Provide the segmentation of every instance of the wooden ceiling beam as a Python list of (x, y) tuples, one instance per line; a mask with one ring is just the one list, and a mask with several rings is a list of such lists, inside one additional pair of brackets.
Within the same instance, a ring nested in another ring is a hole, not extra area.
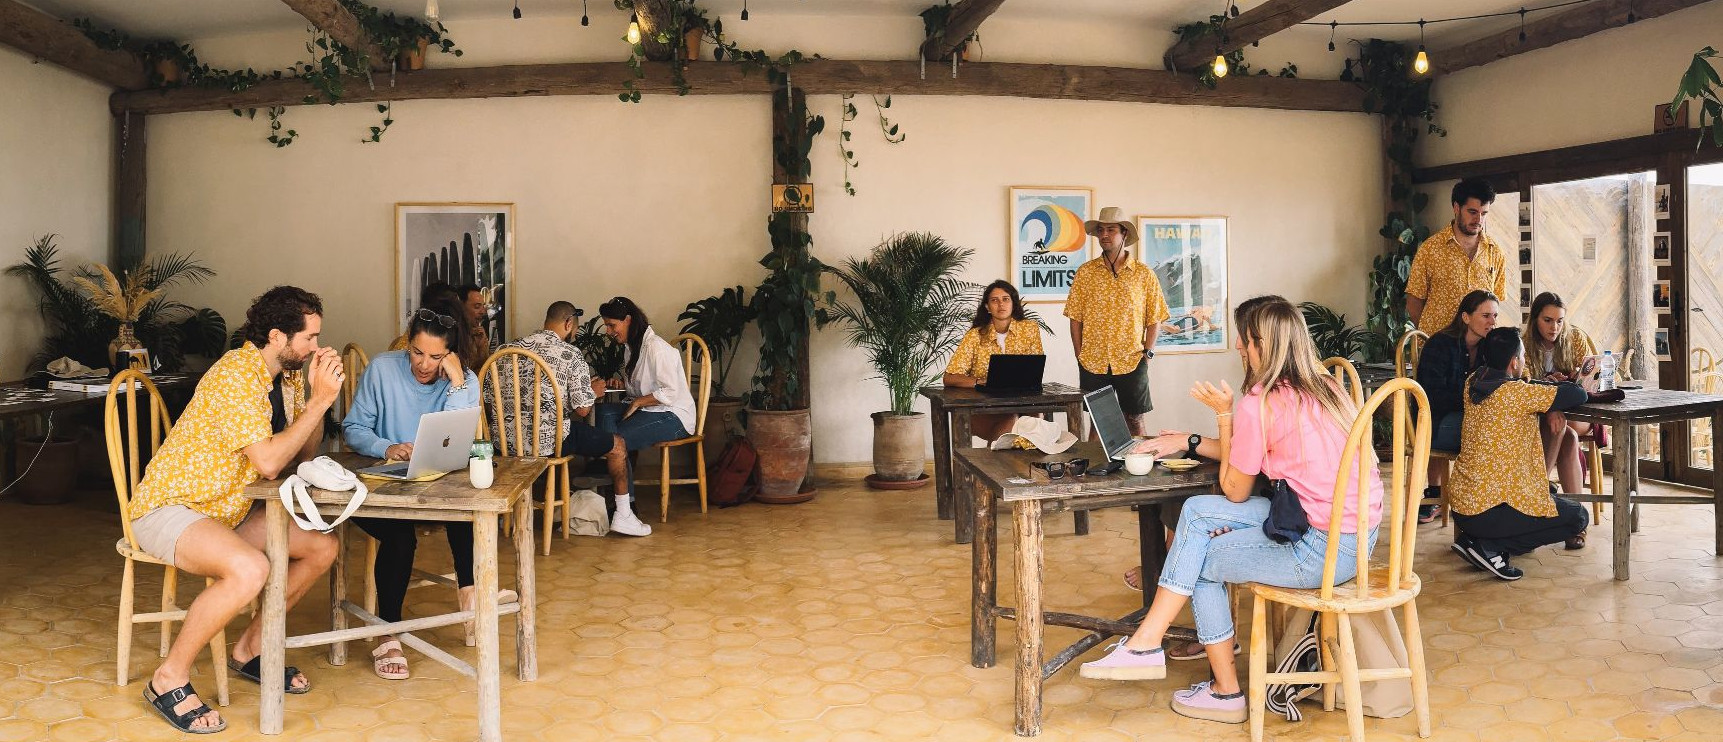
[(1164, 54), (1163, 62), (1167, 70), (1191, 70), (1212, 60), (1216, 55), (1217, 46), (1222, 52), (1232, 52), (1345, 4), (1348, 0), (1267, 0), (1258, 6), (1224, 22), (1224, 42), (1208, 34), (1178, 42)]
[[(1191, 77), (1160, 70), (1089, 66), (982, 63), (966, 64), (955, 79), (943, 72), (921, 76), (918, 62), (817, 60), (795, 66), (794, 82), (808, 94), (968, 95), (1353, 112), (1362, 112), (1362, 90), (1352, 83), (1249, 75), (1223, 81), (1215, 90), (1204, 87)], [(393, 86), (351, 86), (342, 102), (360, 102), (563, 95), (616, 95), (633, 74), (623, 63), (604, 62), (432, 69), (397, 78)], [(109, 103), (114, 111), (152, 114), (301, 105), (310, 88), (300, 79), (270, 80), (240, 92), (189, 87), (115, 94)], [(738, 64), (701, 62), (688, 65), (685, 75), (693, 95), (766, 94), (772, 91), (763, 73)], [(667, 64), (646, 63), (646, 77), (634, 83), (643, 94), (676, 94)]]
[(149, 86), (149, 76), (141, 61), (129, 52), (102, 49), (72, 25), (13, 0), (0, 0), (0, 43), (121, 90), (141, 90)]
[(1525, 40), (1521, 41), (1518, 27), (1450, 48), (1430, 51), (1432, 65), (1441, 73), (1452, 73), (1537, 49), (1545, 48), (1627, 24), (1627, 16), (1631, 11), (1639, 22), (1704, 3), (1710, 0), (1599, 0), (1526, 23), (1524, 28)]
[(928, 60), (945, 60), (955, 53), (989, 16), (1003, 4), (1004, 0), (960, 0), (949, 12), (945, 29), (939, 37), (926, 39), (920, 48), (921, 58)]
[(374, 71), (382, 72), (391, 70), (393, 60), (386, 58), (378, 44), (366, 33), (355, 16), (337, 0), (283, 0), (284, 3), (331, 39), (366, 55), (369, 67)]

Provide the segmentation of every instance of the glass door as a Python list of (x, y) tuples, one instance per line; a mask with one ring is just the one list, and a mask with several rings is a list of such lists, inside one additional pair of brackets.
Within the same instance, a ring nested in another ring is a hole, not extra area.
[[(1684, 361), (1690, 390), (1723, 395), (1723, 163), (1690, 167), (1687, 171), (1685, 225), (1686, 243), (1684, 253), (1673, 241), (1669, 232), (1660, 231), (1654, 236), (1653, 252), (1660, 265), (1667, 265), (1674, 259), (1685, 259), (1689, 323), (1687, 327), (1688, 353)], [(1714, 434), (1709, 419), (1689, 422), (1691, 438), (1689, 466), (1708, 481), (1714, 466)]]

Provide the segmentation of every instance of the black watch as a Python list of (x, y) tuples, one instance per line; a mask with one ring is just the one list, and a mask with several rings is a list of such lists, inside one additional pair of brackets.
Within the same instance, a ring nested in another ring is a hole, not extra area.
[(1188, 454), (1192, 456), (1198, 456), (1198, 449), (1203, 437), (1198, 434), (1192, 433), (1187, 440), (1188, 450)]

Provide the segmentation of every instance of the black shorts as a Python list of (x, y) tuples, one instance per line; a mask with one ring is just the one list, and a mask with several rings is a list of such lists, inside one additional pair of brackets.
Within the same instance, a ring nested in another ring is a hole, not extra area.
[(1118, 395), (1123, 412), (1127, 415), (1138, 415), (1153, 411), (1147, 372), (1147, 362), (1139, 362), (1137, 369), (1121, 374), (1094, 374), (1079, 365), (1079, 387), (1085, 392), (1093, 391), (1110, 385), (1114, 387)]
[(579, 420), (574, 420), (570, 426), (570, 432), (563, 442), (562, 455), (574, 455), (592, 458), (603, 456), (614, 448), (614, 438), (612, 434), (600, 431), (595, 427)]

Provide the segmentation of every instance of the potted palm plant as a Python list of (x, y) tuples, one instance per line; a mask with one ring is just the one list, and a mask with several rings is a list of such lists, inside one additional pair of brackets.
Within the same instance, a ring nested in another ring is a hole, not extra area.
[(849, 259), (840, 267), (827, 269), (854, 294), (856, 302), (830, 302), (826, 313), (847, 329), (849, 343), (863, 350), (890, 394), (890, 409), (874, 413), (873, 474), (866, 479), (872, 487), (897, 489), (907, 482), (925, 483), (926, 414), (911, 409), (920, 388), (938, 382), (940, 369), (934, 363), (952, 351), (967, 330), (979, 287), (956, 277), (973, 253), (950, 244), (934, 234), (914, 232), (894, 235), (874, 248), (866, 257)]
[(754, 309), (747, 302), (744, 287), (725, 288), (721, 294), (707, 297), (688, 304), (677, 319), (684, 322), (679, 331), (700, 336), (710, 350), (714, 376), (712, 394), (708, 407), (704, 446), (707, 461), (715, 461), (732, 436), (742, 432), (738, 414), (743, 406), (742, 399), (729, 394), (727, 381), (735, 360), (735, 350), (746, 328), (755, 318)]

